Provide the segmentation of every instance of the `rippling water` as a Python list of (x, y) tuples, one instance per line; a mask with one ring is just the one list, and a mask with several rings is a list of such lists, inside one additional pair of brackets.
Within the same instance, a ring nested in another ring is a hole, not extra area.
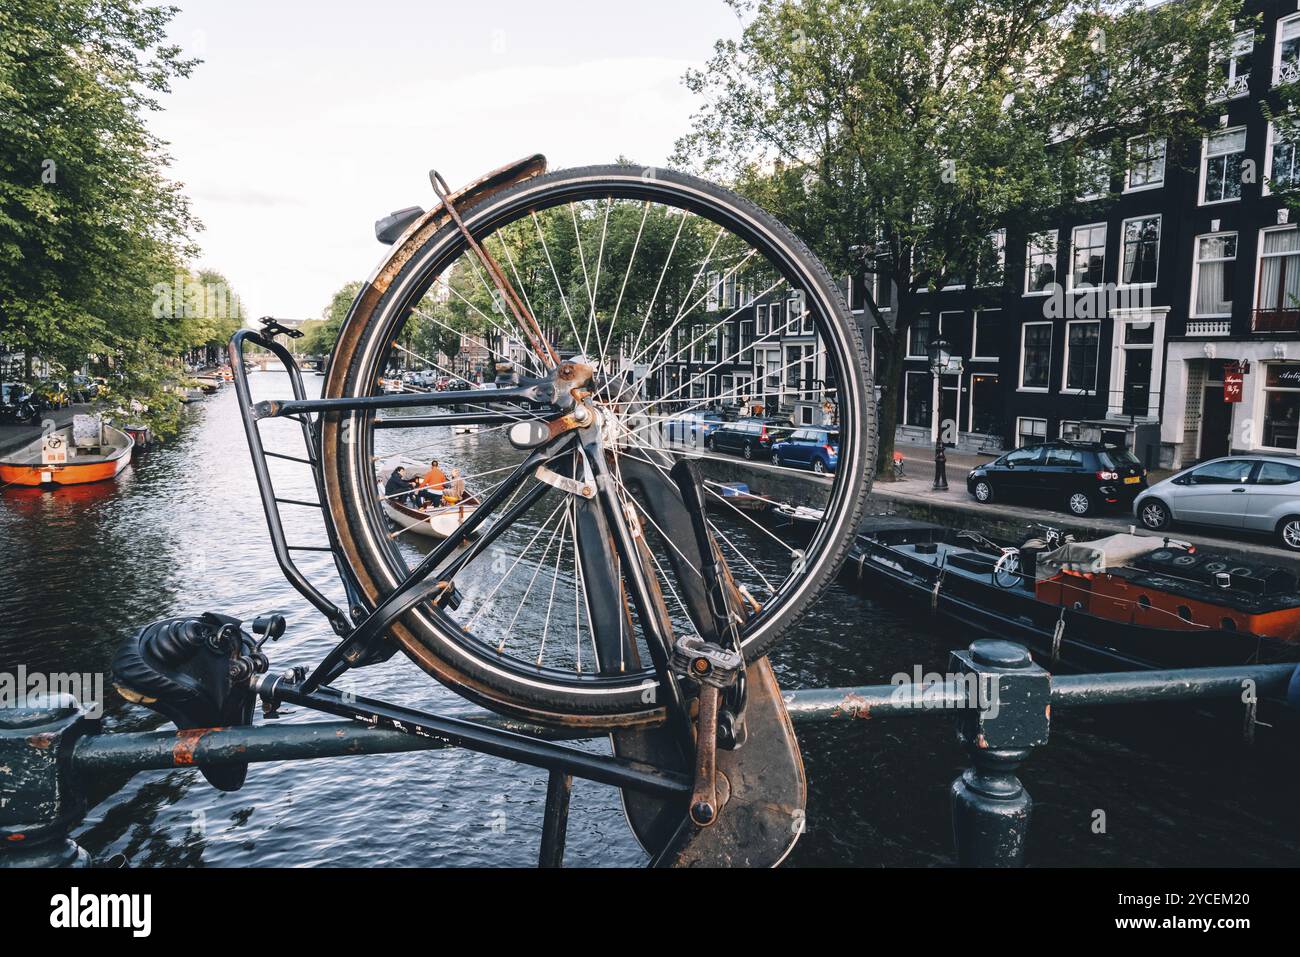
[[(286, 637), (270, 648), (273, 666), (314, 663), (330, 648), (332, 632), (279, 574), (268, 540), (231, 387), (191, 409), (184, 432), (169, 445), (140, 459), (114, 482), (52, 491), (9, 489), (0, 492), (0, 543), (8, 580), (0, 590), (0, 670), (25, 665), (29, 671), (105, 672), (121, 636), (155, 618), (213, 610), (246, 617), (278, 609), (290, 620)], [(252, 766), (243, 791), (216, 792), (194, 771), (155, 772), (94, 783), (99, 801), (75, 837), (95, 856), (123, 852), (137, 865), (527, 865), (535, 861), (545, 794), (545, 772), (459, 750)], [(1300, 779), (1290, 744), (1263, 737), (1253, 749), (1242, 744), (1236, 720), (1200, 718), (1184, 708), (1138, 707), (1101, 712), (1057, 711), (1050, 743), (1031, 757), (1020, 775), (1036, 802), (1027, 858), (1033, 864), (1242, 865), (1295, 864), (1300, 844), (1293, 803)], [(966, 764), (948, 719), (929, 717), (804, 727), (800, 731), (810, 785), (808, 830), (789, 860), (794, 865), (930, 866), (951, 863), (947, 787)], [(976, 637), (934, 628), (918, 611), (881, 603), (837, 585), (825, 596), (797, 639), (790, 639), (772, 656), (784, 688), (876, 683), (913, 668), (943, 669), (949, 650)], [(579, 780), (575, 788), (565, 863), (576, 866), (639, 865), (645, 859), (626, 827), (615, 790)], [(409, 705), (468, 715), (476, 710), (400, 657), (345, 677), (339, 685)], [(110, 693), (104, 720), (111, 730), (140, 730), (163, 725), (153, 714)], [(308, 477), (292, 465), (276, 463), (284, 494), (311, 497)], [(280, 373), (259, 373), (252, 378), (259, 397), (287, 393), (287, 378)], [(312, 543), (312, 516), (288, 511), (291, 541)], [(328, 556), (308, 554), (301, 564), (323, 582), (332, 576)], [(285, 722), (314, 721), (312, 712), (285, 710)], [(1098, 811), (1104, 812), (1105, 834), (1093, 833)]]

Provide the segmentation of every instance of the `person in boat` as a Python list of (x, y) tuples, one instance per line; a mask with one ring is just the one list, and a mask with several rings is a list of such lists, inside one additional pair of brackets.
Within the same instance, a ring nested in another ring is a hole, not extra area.
[(385, 496), (393, 500), (409, 502), (410, 498), (410, 493), (415, 484), (414, 480), (406, 478), (403, 466), (397, 466), (386, 481), (384, 492)]
[(442, 499), (443, 503), (449, 505), (459, 503), (464, 497), (464, 479), (460, 476), (459, 469), (453, 468), (449, 485), (444, 492)]
[(449, 481), (447, 475), (441, 470), (438, 460), (433, 459), (429, 468), (417, 484), (417, 506), (422, 508), (431, 505), (437, 505), (445, 502), (445, 494)]

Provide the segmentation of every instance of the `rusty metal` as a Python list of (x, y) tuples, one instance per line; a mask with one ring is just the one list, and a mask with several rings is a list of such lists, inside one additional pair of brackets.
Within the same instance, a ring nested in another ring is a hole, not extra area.
[(698, 827), (708, 827), (716, 822), (718, 811), (716, 757), (718, 705), (719, 689), (712, 685), (701, 685), (698, 698), (697, 733), (694, 787), (689, 810), (691, 819)]
[(441, 175), (434, 169), (429, 174), (432, 185), (442, 204), (488, 273), (497, 289), (514, 315), (516, 321), (528, 337), (530, 344), (543, 362), (555, 366), (561, 362), (559, 356), (545, 338), (540, 327), (495, 260), (473, 235), (464, 222), (455, 206), (450, 189)]

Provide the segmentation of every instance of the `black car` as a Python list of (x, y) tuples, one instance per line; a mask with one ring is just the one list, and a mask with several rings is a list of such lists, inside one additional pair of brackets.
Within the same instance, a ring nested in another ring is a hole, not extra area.
[(772, 445), (788, 436), (794, 429), (788, 421), (774, 418), (745, 418), (732, 422), (721, 423), (705, 436), (705, 447), (710, 451), (722, 451), (741, 455), (747, 459), (758, 458), (766, 462), (770, 456)]
[(982, 503), (998, 500), (1044, 503), (1060, 506), (1075, 516), (1085, 516), (1105, 506), (1130, 507), (1135, 497), (1147, 488), (1146, 470), (1130, 451), (1111, 445), (1060, 440), (1017, 449), (972, 470), (967, 477), (968, 492)]

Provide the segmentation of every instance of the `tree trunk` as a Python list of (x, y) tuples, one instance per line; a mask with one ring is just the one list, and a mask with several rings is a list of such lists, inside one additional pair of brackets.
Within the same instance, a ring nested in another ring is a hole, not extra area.
[(881, 397), (877, 418), (878, 445), (877, 458), (877, 481), (894, 481), (893, 462), (896, 432), (905, 376), (904, 361), (907, 350), (914, 310), (900, 297), (897, 304), (898, 316), (892, 335), (877, 338), (888, 346), (882, 355), (880, 374)]

